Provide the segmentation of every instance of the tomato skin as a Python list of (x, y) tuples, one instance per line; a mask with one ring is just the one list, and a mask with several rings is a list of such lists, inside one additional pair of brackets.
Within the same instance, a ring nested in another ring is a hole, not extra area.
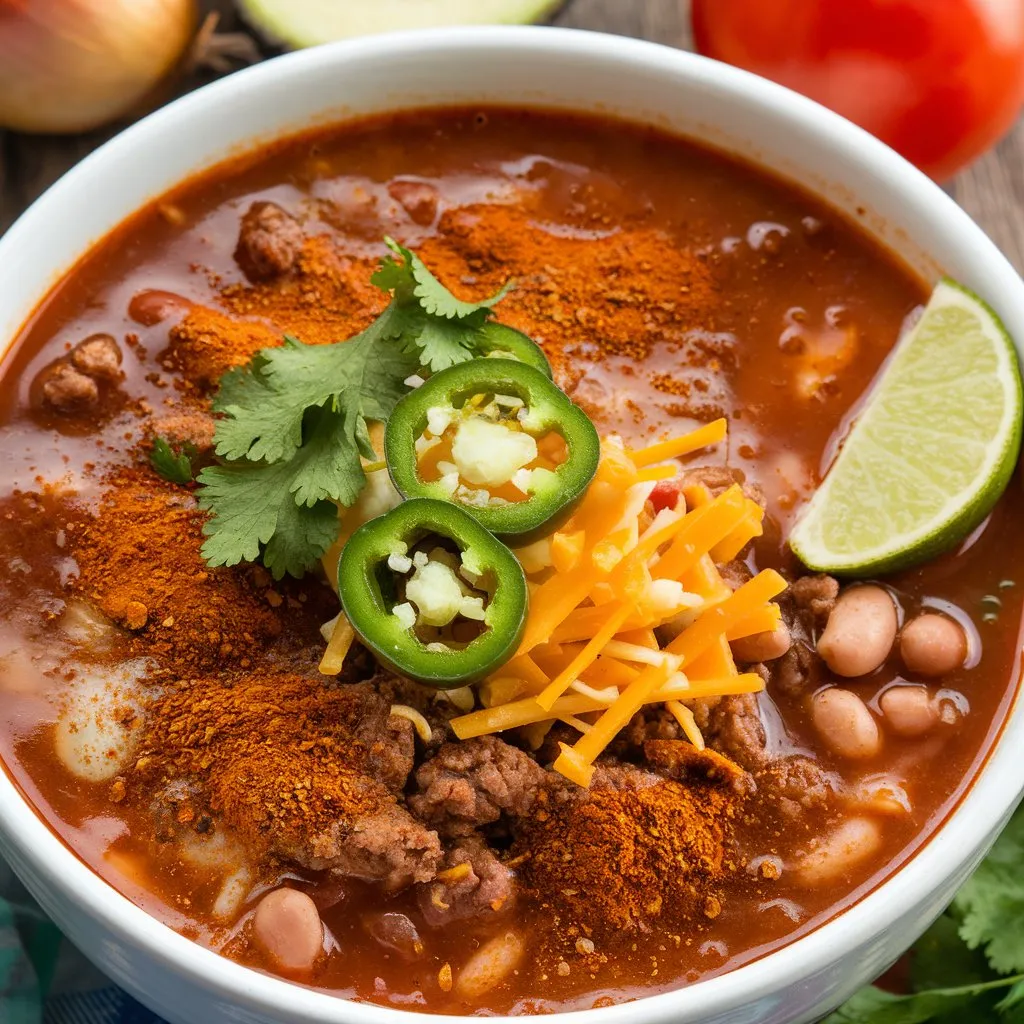
[(682, 481), (680, 476), (657, 482), (648, 499), (656, 513), (664, 509), (676, 509), (681, 493), (681, 485)]
[(808, 95), (866, 128), (937, 180), (946, 180), (994, 144), (1012, 125), (1024, 101), (1024, 0), (692, 0), (694, 38), (701, 53), (754, 72)]

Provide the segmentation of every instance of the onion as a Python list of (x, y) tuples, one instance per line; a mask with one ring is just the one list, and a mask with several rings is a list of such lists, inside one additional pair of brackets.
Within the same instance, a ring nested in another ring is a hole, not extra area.
[(128, 113), (184, 60), (197, 28), (196, 0), (0, 0), (0, 126), (31, 132), (80, 132), (103, 125)]

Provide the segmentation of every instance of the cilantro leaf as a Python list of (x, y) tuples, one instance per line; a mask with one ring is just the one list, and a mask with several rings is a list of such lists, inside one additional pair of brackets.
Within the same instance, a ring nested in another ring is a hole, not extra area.
[(404, 320), (398, 312), (380, 317), (366, 331), (341, 344), (313, 346), (289, 337), (281, 348), (261, 350), (247, 367), (231, 371), (223, 380), (213, 408), (223, 414), (215, 434), (216, 451), (229, 462), (201, 473), (200, 506), (213, 514), (205, 527), (204, 557), (214, 566), (261, 559), (277, 578), (287, 573), (298, 577), (311, 568), (338, 535), (338, 505), (351, 506), (366, 482), (360, 456), (376, 459), (366, 420), (384, 421), (407, 388), (403, 383), (420, 365), (394, 338)]
[(450, 319), (458, 318), (464, 320), (491, 308), (508, 294), (514, 286), (512, 280), (508, 281), (493, 295), (477, 302), (467, 302), (457, 299), (430, 271), (414, 254), (412, 258), (412, 269), (416, 283), (415, 294), (423, 307), (429, 314)]
[(421, 364), (432, 372), (436, 372), (477, 357), (478, 353), (474, 350), (475, 338), (474, 333), (467, 331), (463, 323), (427, 318), (415, 339), (415, 345), (419, 350)]
[(968, 949), (959, 935), (959, 920), (948, 911), (939, 917), (914, 945), (910, 958), (910, 978), (913, 990), (918, 992), (935, 988), (957, 987), (983, 983), (993, 978), (982, 953)]
[(287, 574), (299, 577), (316, 565), (337, 537), (339, 531), (338, 508), (330, 501), (319, 501), (310, 508), (301, 508), (293, 502), (282, 501), (275, 530), (263, 553), (263, 563), (275, 579), (280, 579)]
[(392, 293), (392, 306), (403, 313), (401, 334), (406, 352), (417, 353), (422, 366), (436, 372), (480, 355), (478, 331), (492, 315), (491, 308), (513, 288), (513, 282), (509, 282), (493, 296), (478, 302), (466, 302), (458, 299), (438, 280), (417, 255), (388, 236), (384, 241), (400, 259), (387, 256), (371, 279), (376, 286)]
[(297, 505), (311, 506), (322, 500), (331, 500), (347, 507), (354, 503), (365, 482), (360, 456), (361, 445), (357, 440), (357, 423), (365, 422), (353, 410), (341, 411), (331, 406), (308, 409), (306, 417), (305, 441), (297, 457), (289, 463), (294, 471), (288, 488)]
[(356, 337), (337, 345), (308, 345), (289, 337), (281, 348), (262, 350), (247, 367), (231, 371), (223, 380), (213, 408), (226, 416), (218, 425), (215, 439), (217, 453), (225, 458), (275, 462), (292, 458), (302, 443), (302, 427), (305, 410), (331, 402), (350, 409), (361, 418), (385, 421), (399, 398), (408, 390), (402, 382), (418, 368), (416, 361), (397, 343), (387, 344), (399, 327), (397, 315), (381, 318)]
[(300, 577), (317, 562), (338, 535), (338, 508), (332, 501), (318, 500), (311, 506), (299, 506), (292, 491), (297, 469), (290, 463), (266, 464), (240, 460), (229, 464), (205, 468), (199, 478), (202, 488), (199, 495), (200, 508), (216, 513), (204, 525), (205, 541), (201, 552), (211, 566), (235, 565), (242, 561), (256, 561), (262, 555), (264, 563), (276, 579), (288, 574)]
[(270, 464), (245, 459), (206, 469), (201, 475), (200, 507), (215, 513), (205, 526), (204, 556), (211, 565), (231, 565), (260, 558), (277, 579), (287, 573), (299, 577), (316, 563), (338, 534), (338, 505), (352, 506), (366, 482), (358, 452), (366, 445), (373, 452), (368, 436), (359, 436), (361, 417), (351, 409), (341, 410), (329, 405), (306, 410), (302, 431), (304, 440), (293, 459)]
[[(983, 983), (950, 988), (933, 989), (910, 995), (895, 995), (873, 986), (862, 989), (825, 1020), (822, 1024), (924, 1024), (931, 1021), (950, 1020), (968, 1020), (982, 1024), (987, 1020), (995, 1021), (1001, 1019), (991, 1014), (992, 994), (1024, 980), (1022, 975)], [(970, 1009), (970, 1016), (949, 1016)]]
[(379, 267), (370, 277), (371, 283), (382, 291), (389, 292), (400, 302), (408, 302), (415, 301), (414, 292), (416, 285), (408, 258), (403, 254), (411, 251), (405, 250), (389, 237), (385, 237), (385, 243), (402, 259), (396, 259), (392, 256), (384, 256)]
[(250, 458), (254, 461), (265, 459), (269, 462), (292, 456), (301, 442), (301, 426), (305, 403), (300, 396), (276, 393), (265, 373), (267, 349), (254, 356), (248, 365), (231, 370), (222, 379), (213, 405), (214, 411), (223, 414), (224, 418), (218, 422), (215, 433), (215, 452), (228, 459)]
[(163, 478), (174, 484), (187, 484), (193, 481), (192, 458), (196, 453), (194, 446), (188, 443), (180, 444), (177, 450), (164, 438), (159, 436), (154, 439), (149, 459), (152, 468)]
[[(417, 255), (387, 236), (384, 241), (395, 253), (401, 255), (405, 262), (404, 269), (413, 281), (413, 292), (423, 308), (430, 315), (450, 319), (464, 319), (482, 314), (485, 319), (489, 310), (510, 292), (515, 282), (509, 281), (491, 297), (477, 302), (467, 302), (457, 299), (435, 276)], [(387, 260), (387, 270), (382, 269), (386, 280), (399, 280), (396, 271), (396, 260)], [(408, 285), (408, 278), (403, 275), (401, 279), (403, 285)]]
[(956, 896), (953, 907), (961, 917), (960, 935), (970, 949), (982, 948), (992, 968), (1001, 973), (1024, 971), (1024, 850), (1024, 811), (1014, 815), (989, 854)]

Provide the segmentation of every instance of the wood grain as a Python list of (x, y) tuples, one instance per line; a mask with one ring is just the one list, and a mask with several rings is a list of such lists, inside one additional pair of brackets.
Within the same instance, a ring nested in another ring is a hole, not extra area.
[[(995, 241), (1019, 270), (1024, 272), (1024, 121), (994, 150), (954, 180), (948, 188), (953, 196)], [(66, 170), (117, 130), (121, 126), (81, 136), (59, 138), (0, 132), (0, 231), (4, 230), (23, 209)], [(552, 20), (552, 24), (643, 38), (673, 46), (688, 47), (690, 43), (688, 0), (569, 0)], [(203, 9), (220, 13), (222, 29), (235, 30), (242, 27), (229, 0), (203, 0)], [(182, 82), (180, 91), (186, 91), (210, 79), (210, 73), (202, 73)]]

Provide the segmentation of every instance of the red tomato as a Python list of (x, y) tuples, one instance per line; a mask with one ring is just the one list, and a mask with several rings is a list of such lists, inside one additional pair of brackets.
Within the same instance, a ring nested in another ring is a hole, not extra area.
[(936, 179), (945, 180), (990, 147), (1010, 128), (1024, 101), (1024, 0), (693, 0), (692, 13), (695, 38), (699, 52), (758, 73), (814, 98), (868, 129)]
[(681, 478), (677, 477), (657, 482), (650, 495), (649, 499), (655, 512), (665, 509), (674, 509), (678, 503), (680, 495)]

